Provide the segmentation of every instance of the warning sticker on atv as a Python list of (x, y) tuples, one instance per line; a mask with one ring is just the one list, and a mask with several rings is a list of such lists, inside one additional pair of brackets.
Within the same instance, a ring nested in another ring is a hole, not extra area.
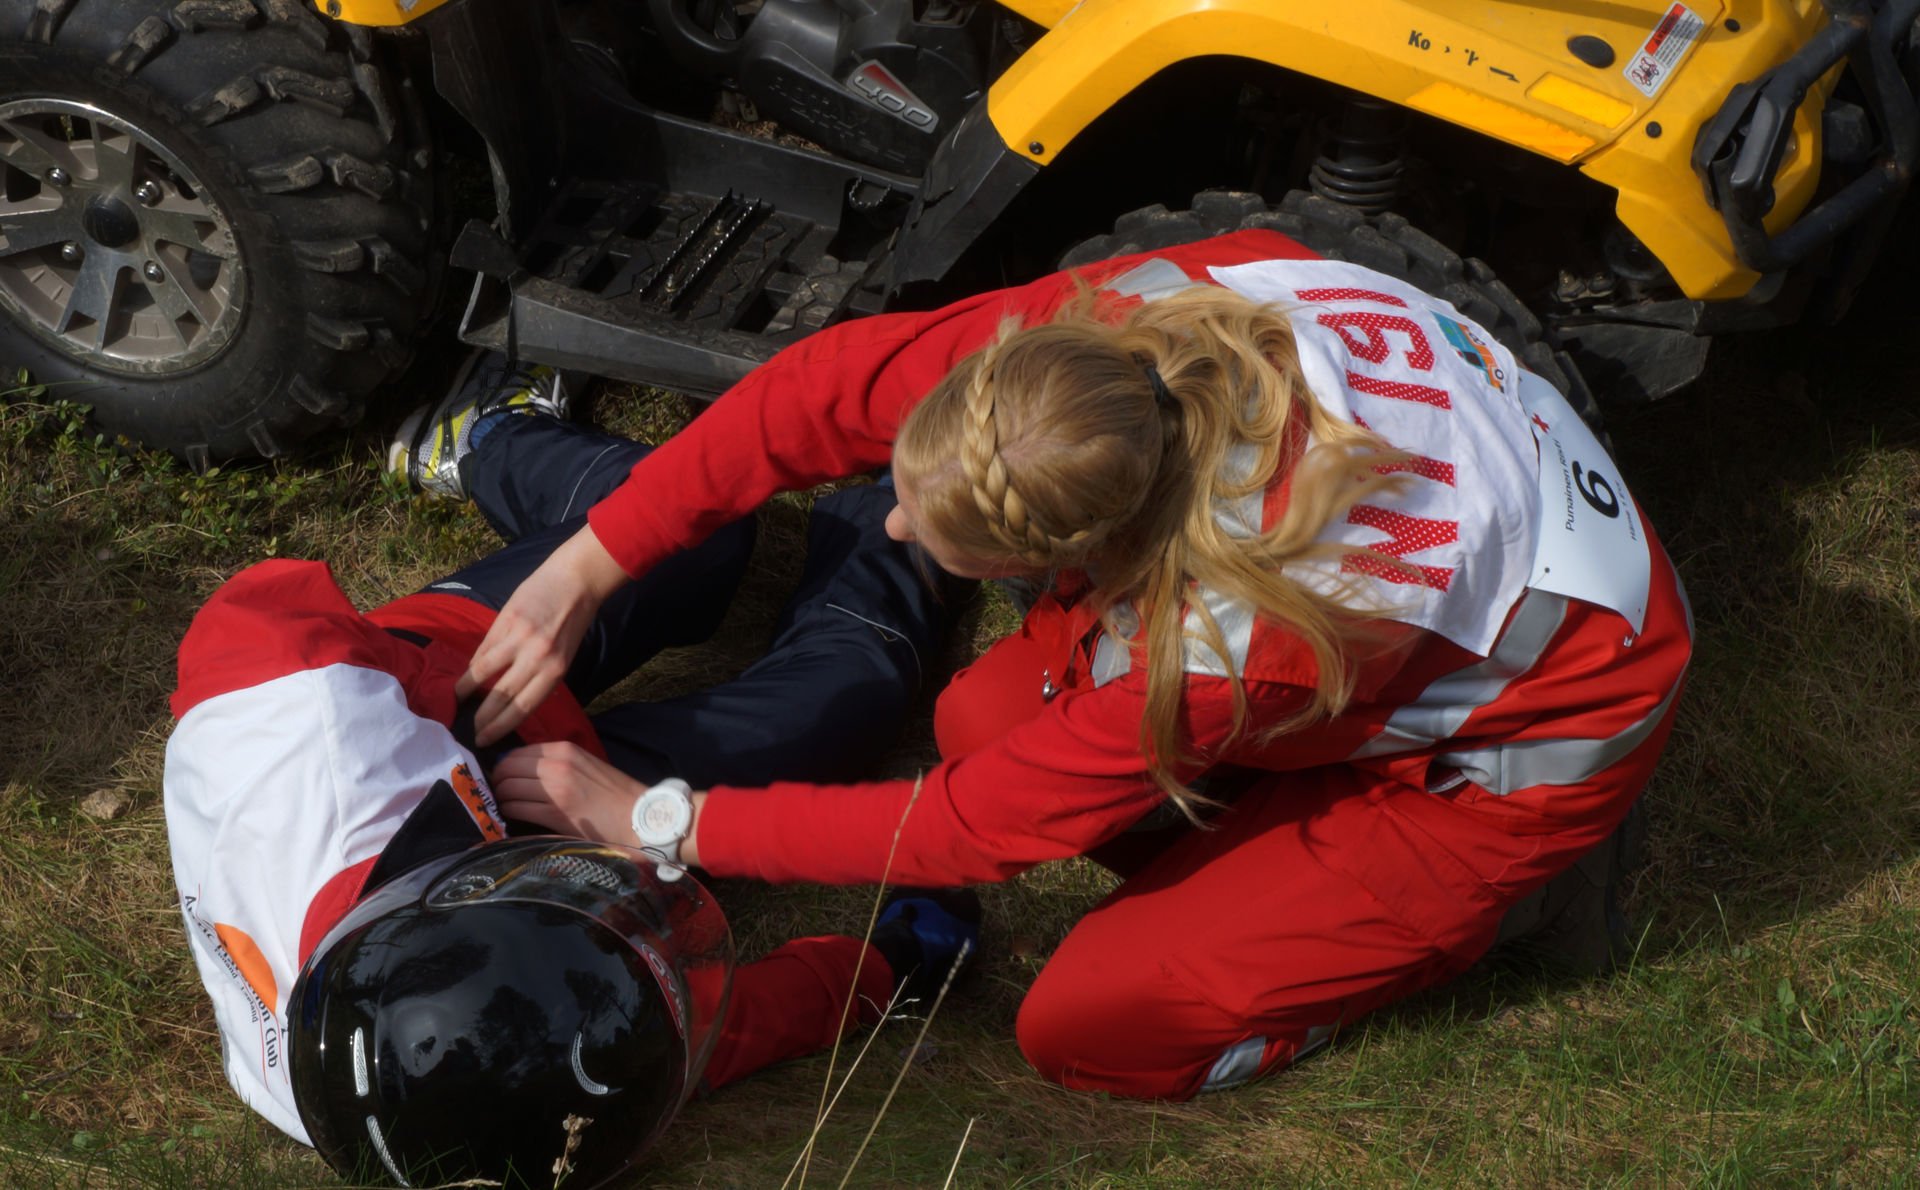
[(1624, 74), (1634, 87), (1650, 98), (1657, 94), (1688, 49), (1699, 36), (1704, 27), (1702, 19), (1681, 3), (1673, 3), (1655, 29), (1626, 66)]

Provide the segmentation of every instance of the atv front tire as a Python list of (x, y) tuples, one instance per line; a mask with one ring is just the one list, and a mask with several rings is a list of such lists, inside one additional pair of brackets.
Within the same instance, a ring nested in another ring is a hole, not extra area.
[(403, 89), (377, 63), (371, 36), (321, 19), (304, 0), (0, 0), (0, 365), (24, 368), (62, 397), (90, 405), (102, 430), (181, 455), (196, 466), (239, 455), (277, 456), (315, 433), (358, 417), (368, 394), (405, 365), (435, 277), (429, 266), (430, 161)]
[(1113, 233), (1084, 241), (1064, 254), (1061, 267), (1072, 267), (1125, 254), (1154, 251), (1236, 231), (1256, 228), (1277, 231), (1325, 257), (1374, 269), (1443, 299), (1499, 339), (1527, 369), (1552, 383), (1597, 433), (1601, 424), (1599, 406), (1570, 358), (1555, 345), (1548, 330), (1481, 260), (1461, 257), (1396, 214), (1369, 216), (1321, 197), (1298, 191), (1289, 193), (1276, 208), (1254, 193), (1209, 190), (1196, 196), (1189, 210), (1171, 211), (1157, 204), (1119, 217)]

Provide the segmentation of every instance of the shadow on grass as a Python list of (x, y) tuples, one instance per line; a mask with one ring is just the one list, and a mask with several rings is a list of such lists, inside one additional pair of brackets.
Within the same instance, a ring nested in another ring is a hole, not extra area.
[[(1715, 343), (1708, 372), (1693, 390), (1655, 405), (1608, 408), (1608, 423), (1623, 472), (1682, 575), (1695, 619), (1695, 653), (1672, 739), (1645, 796), (1650, 825), (1644, 865), (1629, 876), (1626, 909), (1638, 944), (1633, 964), (1657, 964), (1696, 951), (1746, 958), (1755, 937), (1818, 914), (1920, 854), (1920, 353), (1920, 304), (1903, 288), (1920, 262), (1920, 204), (1910, 202), (1873, 279), (1839, 325), (1724, 338)], [(1499, 1016), (1578, 989), (1584, 981), (1514, 956), (1484, 964), (1456, 983), (1406, 1002), (1379, 1019), (1414, 1029)]]
[(1652, 861), (1638, 882), (1635, 904), (1655, 952), (1712, 936), (1729, 942), (1828, 905), (1920, 848), (1920, 498), (1920, 308), (1903, 289), (1920, 259), (1920, 208), (1911, 202), (1875, 280), (1840, 326), (1723, 341), (1700, 388), (1674, 402), (1616, 413), (1611, 426), (1626, 469), (1686, 582), (1696, 621), (1696, 656), (1671, 745), (1649, 792)]
[(5, 655), (5, 698), (0, 700), (0, 786), (31, 785), (52, 796), (81, 796), (100, 785), (149, 783), (158, 773), (123, 769), (122, 762), (165, 715), (165, 698), (173, 683), (172, 654), (179, 635), (198, 602), (198, 593), (182, 585), (180, 577), (118, 562), (109, 530), (57, 520), (4, 517), (0, 522), (0, 586), (9, 608), (0, 629), (0, 655)]

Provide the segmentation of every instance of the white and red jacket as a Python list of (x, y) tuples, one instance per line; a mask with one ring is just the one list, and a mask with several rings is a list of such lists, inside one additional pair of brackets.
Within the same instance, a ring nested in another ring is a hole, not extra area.
[[(1149, 300), (1194, 284), (1220, 284), (1288, 311), (1308, 385), (1330, 413), (1365, 425), (1414, 456), (1403, 491), (1356, 507), (1323, 538), (1388, 554), (1416, 568), (1417, 578), (1359, 556), (1294, 576), (1327, 589), (1359, 581), (1358, 596), (1392, 612), (1388, 631), (1360, 662), (1355, 698), (1339, 719), (1269, 741), (1232, 734), (1232, 698), (1220, 658), (1189, 644), (1183, 727), (1196, 772), (1224, 763), (1279, 772), (1345, 762), (1439, 791), (1469, 780), (1497, 794), (1549, 787), (1571, 818), (1594, 796), (1593, 780), (1654, 730), (1676, 694), (1691, 646), (1685, 600), (1670, 565), (1599, 450), (1569, 459), (1570, 410), (1487, 333), (1447, 303), (1361, 267), (1321, 259), (1279, 233), (1254, 231), (1087, 267), (1078, 276), (1127, 300)], [(927, 773), (916, 799), (913, 782), (712, 790), (698, 825), (702, 861), (713, 874), (777, 880), (954, 884), (1004, 878), (1041, 861), (1079, 854), (1120, 832), (1162, 799), (1147, 774), (1139, 738), (1146, 683), (1136, 652), (1109, 641), (1031, 721)], [(829, 329), (777, 355), (636, 468), (631, 479), (589, 513), (597, 538), (635, 575), (761, 503), (769, 495), (885, 465), (904, 416), (959, 360), (990, 341), (1006, 317), (1043, 322), (1080, 291), (1064, 273), (925, 313), (875, 316)], [(1319, 678), (1299, 640), (1212, 592), (1198, 592), (1223, 630), (1256, 726), (1292, 715)], [(1285, 497), (1283, 476), (1259, 499), (1218, 514), (1231, 532), (1271, 525)], [(1596, 520), (1604, 511), (1630, 560), (1555, 542)], [(1048, 598), (1028, 621), (1029, 634), (1071, 640), (1075, 609)]]
[[(479, 765), (448, 729), (455, 716), (454, 684), (493, 613), (469, 600), (426, 592), (359, 615), (322, 563), (276, 560), (255, 565), (227, 581), (197, 614), (181, 644), (172, 710), (178, 722), (165, 754), (164, 799), (172, 859), (191, 949), (214, 1006), (228, 1079), (245, 1102), (290, 1136), (308, 1142), (292, 1097), (285, 1041), (288, 996), (305, 957), (360, 896), (370, 873), (407, 818), (433, 792), (456, 798), (471, 820), (472, 842), (503, 837), (504, 828)], [(600, 747), (578, 705), (561, 689), (520, 730), (525, 740), (572, 739), (598, 752)], [(430, 638), (423, 646), (391, 634), (388, 626)]]

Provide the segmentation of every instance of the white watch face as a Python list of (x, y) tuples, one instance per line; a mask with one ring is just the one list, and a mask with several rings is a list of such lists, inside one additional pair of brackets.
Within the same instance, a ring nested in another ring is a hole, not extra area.
[(675, 841), (683, 837), (691, 816), (691, 808), (687, 799), (675, 791), (650, 791), (641, 798), (639, 809), (639, 835), (643, 842), (654, 844)]

